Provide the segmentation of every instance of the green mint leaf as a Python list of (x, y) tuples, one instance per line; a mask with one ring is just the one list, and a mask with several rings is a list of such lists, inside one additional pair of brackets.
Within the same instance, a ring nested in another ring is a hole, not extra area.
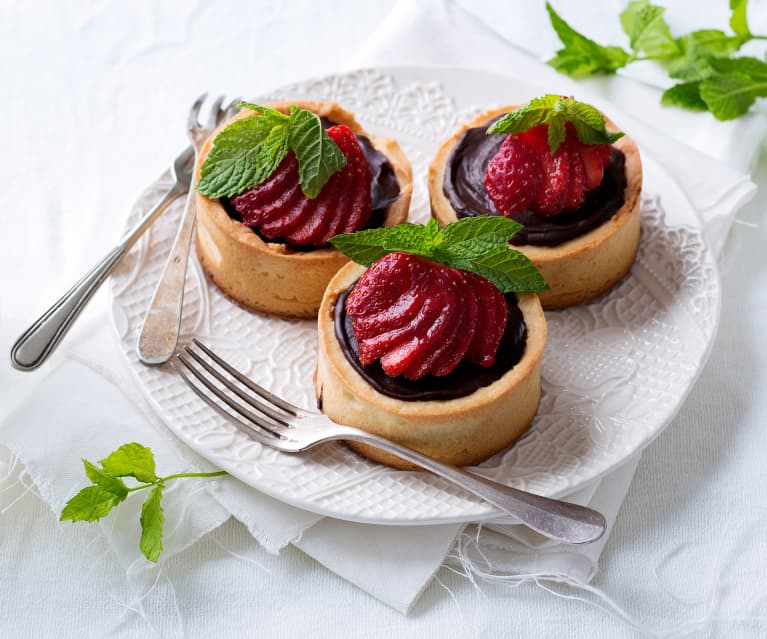
[[(702, 81), (700, 85), (700, 93), (701, 97), (715, 117), (720, 120), (730, 120), (746, 113), (758, 97), (767, 97), (767, 76), (748, 74), (735, 69), (733, 64), (733, 70), (723, 73), (719, 73)], [(736, 62), (732, 59), (729, 63)], [(755, 62), (761, 62), (754, 58)], [(745, 69), (748, 65), (743, 65)]]
[(548, 286), (538, 270), (528, 257), (519, 251), (511, 249), (507, 246), (500, 246), (481, 256), (454, 257), (450, 266), (473, 272), (493, 282), (502, 293), (515, 292), (536, 292), (547, 290)]
[(546, 62), (558, 71), (576, 78), (596, 73), (611, 74), (628, 63), (631, 58), (630, 54), (619, 47), (611, 46), (602, 46), (571, 28), (556, 12), (548, 1), (546, 7), (553, 27), (564, 47), (556, 52), (555, 57)]
[(117, 495), (99, 486), (88, 486), (67, 501), (60, 515), (60, 521), (70, 520), (75, 521), (86, 521), (91, 522), (102, 518), (108, 514), (121, 500)]
[(265, 181), (274, 173), (289, 151), (289, 124), (285, 123), (281, 123), (275, 125), (268, 134), (261, 145), (255, 158), (256, 168), (253, 178), (253, 186), (257, 186)]
[(728, 35), (721, 30), (707, 29), (693, 32), (679, 37), (676, 41), (679, 47), (680, 54), (667, 63), (667, 70), (672, 78), (690, 82), (704, 79), (711, 74), (711, 59), (728, 57), (739, 49), (743, 41), (737, 37)]
[(665, 105), (677, 106), (693, 110), (700, 110), (704, 111), (708, 110), (708, 106), (702, 98), (700, 94), (700, 82), (679, 83), (668, 89), (662, 94), (661, 103)]
[[(200, 179), (196, 187), (197, 191), (211, 198), (229, 197), (257, 185), (269, 177), (259, 162), (262, 146), (275, 125), (275, 121), (267, 116), (251, 116), (236, 120), (217, 135), (212, 148), (202, 165)], [(286, 128), (280, 121), (281, 129), (285, 134)]]
[(506, 114), (490, 126), (487, 132), (490, 134), (511, 134), (524, 132), (545, 122), (547, 116), (551, 111), (554, 106), (561, 98), (556, 95), (546, 95), (539, 98), (534, 98), (523, 107), (512, 111)]
[(504, 134), (521, 133), (541, 123), (548, 124), (548, 141), (551, 152), (555, 153), (566, 137), (566, 123), (571, 123), (575, 129), (578, 139), (585, 144), (611, 144), (624, 135), (622, 132), (607, 132), (604, 117), (598, 109), (585, 103), (577, 101), (573, 98), (554, 95), (547, 95), (535, 99), (500, 118), (488, 129), (487, 134)]
[(242, 101), (236, 106), (240, 109), (247, 109), (253, 111), (259, 115), (266, 118), (271, 125), (284, 124), (288, 123), (290, 116), (275, 109), (245, 101)]
[(161, 502), (163, 486), (158, 484), (149, 494), (142, 506), (140, 519), (141, 527), (140, 550), (148, 560), (156, 563), (163, 549), (162, 543), (164, 518)]
[(96, 485), (111, 493), (117, 497), (119, 501), (123, 501), (127, 497), (128, 491), (127, 487), (122, 480), (112, 475), (106, 473), (84, 458), (83, 462), (86, 476)]
[(442, 230), (442, 245), (454, 248), (459, 251), (466, 242), (485, 237), (493, 238), (500, 237), (499, 243), (504, 245), (522, 228), (521, 224), (514, 220), (503, 216), (486, 216), (469, 217), (460, 219), (445, 226)]
[(634, 0), (628, 4), (626, 8), (620, 15), (620, 21), (624, 31), (628, 35), (632, 49), (636, 52), (643, 52), (647, 57), (656, 58), (662, 58), (679, 55), (679, 49), (663, 16), (665, 9), (659, 6), (650, 4), (649, 0)]
[(432, 256), (439, 231), (438, 223), (430, 221), (426, 226), (409, 223), (402, 224), (392, 227), (383, 227), (338, 235), (330, 239), (331, 244), (354, 261), (365, 266), (369, 266), (377, 260), (389, 253), (397, 251), (418, 254), (424, 256)]
[(747, 0), (730, 0), (730, 7), (731, 11), (730, 26), (735, 34), (739, 36), (743, 39), (750, 39), (752, 35), (748, 26), (747, 17)]
[(346, 158), (324, 129), (318, 116), (312, 112), (291, 106), (289, 133), (289, 143), (297, 158), (299, 165), (299, 179), (303, 193), (310, 199), (316, 198), (332, 174), (342, 169), (346, 163)]
[(141, 482), (149, 483), (157, 479), (155, 472), (155, 462), (152, 450), (135, 442), (122, 445), (100, 462), (105, 472), (114, 476), (131, 476)]

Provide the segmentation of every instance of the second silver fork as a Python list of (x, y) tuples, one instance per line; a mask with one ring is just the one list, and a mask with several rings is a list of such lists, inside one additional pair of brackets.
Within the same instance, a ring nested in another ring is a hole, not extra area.
[[(190, 188), (185, 207), (172, 248), (148, 308), (138, 337), (137, 352), (139, 358), (144, 364), (155, 365), (167, 362), (173, 355), (178, 340), (182, 313), (185, 281), (190, 248), (195, 222), (194, 183)], [(189, 137), (195, 152), (195, 167), (199, 152), (203, 144), (221, 122), (233, 116), (237, 111), (238, 97), (223, 108), (224, 97), (220, 96), (214, 101), (206, 125), (199, 123), (199, 115), (207, 94), (203, 94), (193, 104), (190, 110), (187, 127)]]
[(605, 518), (596, 511), (579, 505), (531, 494), (468, 472), (463, 469), (443, 464), (401, 445), (358, 429), (335, 423), (322, 414), (306, 411), (274, 395), (242, 374), (197, 339), (193, 339), (171, 364), (182, 377), (193, 392), (218, 413), (251, 438), (265, 445), (284, 452), (300, 452), (324, 442), (336, 440), (353, 440), (382, 449), (448, 480), (488, 502), (532, 529), (552, 539), (575, 544), (593, 542), (604, 533), (606, 526)]

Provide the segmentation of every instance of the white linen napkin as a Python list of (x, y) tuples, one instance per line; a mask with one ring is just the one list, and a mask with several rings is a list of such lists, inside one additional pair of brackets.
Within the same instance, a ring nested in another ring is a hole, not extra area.
[[(394, 527), (370, 526), (325, 519), (268, 498), (230, 478), (211, 480), (181, 480), (167, 494), (165, 560), (222, 523), (231, 514), (246, 525), (256, 541), (273, 553), (291, 542), (332, 570), (394, 608), (406, 612), (446, 557), (478, 575), (502, 576), (509, 579), (548, 578), (585, 584), (593, 575), (608, 535), (595, 544), (574, 548), (551, 544), (515, 525)], [(426, 2), (400, 2), (364, 49), (350, 59), (350, 66), (433, 64), (491, 69), (534, 80), (552, 91), (574, 93), (587, 100), (585, 87), (598, 94), (593, 101), (604, 106), (674, 178), (700, 215), (714, 250), (720, 249), (736, 210), (753, 194), (754, 186), (741, 171), (750, 164), (757, 143), (764, 137), (765, 123), (757, 118), (745, 118), (721, 130), (706, 120), (705, 125), (685, 124), (686, 141), (703, 140), (716, 129), (717, 146), (706, 149), (725, 164), (667, 137), (666, 110), (655, 107), (659, 91), (622, 77), (576, 84), (511, 46), (516, 31), (495, 32), (509, 25), (493, 19), (493, 29), (455, 4), (433, 0)], [(28, 474), (54, 512), (59, 512), (65, 500), (85, 483), (79, 457), (99, 459), (124, 442), (137, 441), (153, 447), (160, 471), (209, 470), (209, 464), (178, 443), (166, 430), (139, 395), (116, 350), (111, 333), (101, 321), (65, 348), (72, 354), (51, 372), (0, 428), (0, 441), (25, 464)], [(129, 574), (153, 569), (138, 552), (138, 500), (117, 508), (100, 526)], [(638, 456), (609, 476), (569, 498), (601, 509), (612, 526), (638, 463)], [(40, 421), (51, 413), (41, 410), (42, 403), (56, 403), (58, 424), (45, 441), (39, 439)], [(747, 143), (736, 159), (728, 155), (745, 134)], [(580, 5), (559, 1), (558, 8), (569, 17), (566, 8)], [(669, 117), (690, 122), (686, 113)], [(82, 401), (86, 388), (88, 398), (98, 397), (100, 401)], [(650, 112), (653, 126), (642, 120)], [(623, 111), (604, 99), (612, 99)]]

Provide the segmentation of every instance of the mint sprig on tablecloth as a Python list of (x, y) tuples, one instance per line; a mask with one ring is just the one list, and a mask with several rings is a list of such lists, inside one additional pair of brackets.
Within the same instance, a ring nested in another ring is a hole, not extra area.
[[(84, 488), (66, 502), (60, 516), (60, 520), (93, 522), (105, 517), (113, 508), (125, 500), (130, 492), (152, 488), (142, 507), (140, 521), (141, 527), (140, 550), (148, 560), (156, 562), (163, 549), (162, 543), (164, 519), (161, 501), (166, 482), (183, 477), (212, 477), (226, 475), (225, 471), (205, 473), (181, 473), (160, 477), (156, 475), (154, 455), (150, 449), (137, 443), (129, 443), (121, 446), (99, 462), (101, 468), (86, 459), (82, 459), (86, 475), (93, 484)], [(130, 487), (123, 481), (122, 477), (132, 477), (140, 484)]]

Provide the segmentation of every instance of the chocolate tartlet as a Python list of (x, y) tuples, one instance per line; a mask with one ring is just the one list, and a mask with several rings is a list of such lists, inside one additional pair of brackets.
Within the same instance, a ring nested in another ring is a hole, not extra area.
[[(212, 199), (197, 192), (196, 197), (197, 214), (196, 245), (198, 258), (206, 274), (220, 290), (237, 303), (248, 309), (288, 318), (316, 318), (325, 287), (333, 275), (350, 260), (332, 246), (316, 247), (296, 247), (277, 240), (267, 240), (237, 219), (236, 212), (226, 199)], [(379, 152), (385, 156), (385, 165), (371, 166), (374, 177), (381, 183), (372, 185), (374, 211), (369, 225), (393, 226), (406, 221), (412, 190), (412, 168), (396, 141), (367, 133), (349, 112), (333, 102), (293, 101), (266, 105), (287, 114), (291, 104), (315, 113), (327, 124), (346, 125), (356, 134), (367, 157)], [(222, 125), (205, 144), (199, 156), (196, 168), (196, 179), (219, 131), (231, 124), (231, 120)], [(392, 175), (400, 192), (391, 202)], [(379, 201), (389, 201), (379, 211), (374, 210), (377, 196)], [(252, 115), (252, 111), (243, 111), (235, 119)]]
[[(509, 446), (528, 428), (536, 412), (540, 398), (540, 365), (546, 334), (545, 318), (537, 295), (526, 293), (507, 296), (507, 302), (517, 314), (509, 323), (503, 339), (509, 342), (508, 348), (517, 352), (508, 358), (500, 347), (498, 367), (480, 370), (487, 376), (478, 381), (472, 377), (481, 373), (479, 368), (461, 365), (449, 377), (414, 382), (399, 378), (382, 386), (372, 367), (366, 367), (356, 361), (342, 307), (345, 297), (365, 271), (363, 266), (349, 263), (333, 277), (324, 295), (318, 316), (319, 346), (315, 382), (318, 404), (323, 412), (336, 422), (349, 424), (399, 443), (445, 463), (462, 466), (476, 464)], [(349, 446), (368, 458), (397, 468), (412, 469), (412, 466), (389, 454), (357, 443), (349, 442)]]
[[(629, 272), (637, 253), (640, 233), (639, 205), (642, 182), (642, 169), (639, 153), (634, 141), (625, 135), (612, 144), (610, 162), (599, 187), (589, 193), (579, 209), (552, 217), (544, 217), (531, 211), (523, 211), (512, 216), (526, 227), (511, 240), (515, 247), (527, 255), (540, 271), (550, 288), (539, 294), (543, 307), (549, 309), (562, 308), (587, 301), (609, 290)], [(469, 216), (499, 214), (486, 192), (482, 181), (487, 164), (500, 147), (504, 136), (486, 135), (486, 130), (496, 119), (518, 107), (508, 106), (483, 113), (467, 124), (442, 144), (430, 166), (428, 179), (432, 214), (441, 225)], [(618, 130), (611, 121), (604, 118), (608, 130)]]

